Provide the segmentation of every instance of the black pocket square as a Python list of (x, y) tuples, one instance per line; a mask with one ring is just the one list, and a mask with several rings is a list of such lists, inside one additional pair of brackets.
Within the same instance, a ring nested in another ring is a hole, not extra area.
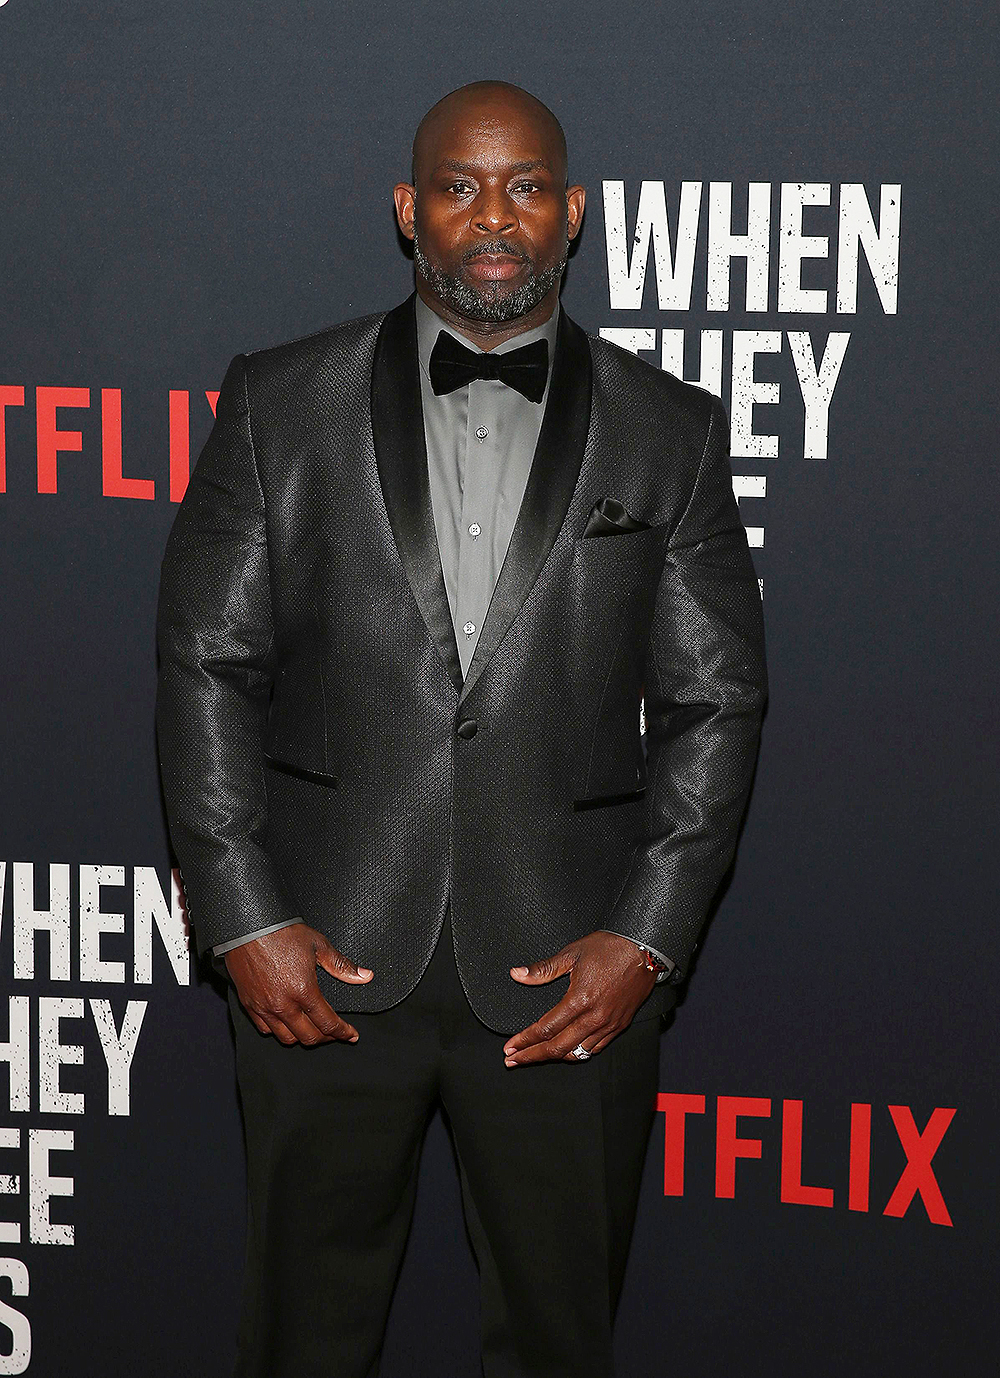
[(604, 497), (595, 504), (589, 515), (583, 537), (589, 537), (623, 533), (648, 528), (649, 524), (631, 516), (620, 502), (612, 497)]

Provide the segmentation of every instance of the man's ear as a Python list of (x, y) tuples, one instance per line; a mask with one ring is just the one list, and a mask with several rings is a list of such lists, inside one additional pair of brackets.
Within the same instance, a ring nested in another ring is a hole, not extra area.
[(566, 190), (567, 205), (568, 235), (570, 241), (574, 239), (581, 228), (585, 205), (586, 195), (585, 188), (581, 185), (574, 185)]
[(401, 233), (408, 239), (412, 240), (414, 236), (414, 216), (416, 191), (414, 185), (403, 183), (394, 185), (393, 192), (397, 220)]

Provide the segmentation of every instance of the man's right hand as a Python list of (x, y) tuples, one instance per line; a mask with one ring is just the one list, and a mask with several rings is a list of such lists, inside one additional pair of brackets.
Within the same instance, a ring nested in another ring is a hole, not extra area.
[(372, 970), (357, 966), (330, 945), (321, 933), (300, 921), (229, 950), (223, 956), (241, 1003), (262, 1035), (273, 1033), (284, 1045), (299, 1043), (308, 1046), (335, 1041), (357, 1042), (358, 1031), (334, 1012), (319, 990), (316, 972), (317, 963), (338, 980), (353, 984), (365, 984), (373, 978)]

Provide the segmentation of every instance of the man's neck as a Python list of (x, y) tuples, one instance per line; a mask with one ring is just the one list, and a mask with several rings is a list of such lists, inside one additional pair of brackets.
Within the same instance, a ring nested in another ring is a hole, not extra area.
[(422, 301), (442, 319), (450, 328), (466, 337), (484, 351), (489, 351), (520, 335), (546, 323), (551, 317), (558, 303), (558, 284), (528, 313), (513, 320), (500, 322), (484, 322), (470, 319), (461, 315), (437, 297), (419, 278), (416, 284), (416, 290)]

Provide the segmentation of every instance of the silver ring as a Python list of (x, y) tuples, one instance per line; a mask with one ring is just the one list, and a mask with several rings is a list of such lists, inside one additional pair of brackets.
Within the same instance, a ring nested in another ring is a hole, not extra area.
[(591, 1052), (585, 1049), (581, 1043), (571, 1050), (571, 1054), (576, 1060), (583, 1061), (588, 1059), (592, 1056)]

